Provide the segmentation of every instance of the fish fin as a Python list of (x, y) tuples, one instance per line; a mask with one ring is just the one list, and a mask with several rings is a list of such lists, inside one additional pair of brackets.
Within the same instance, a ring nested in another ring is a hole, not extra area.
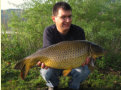
[(73, 69), (67, 69), (63, 71), (63, 76), (67, 76), (71, 71)]
[(22, 77), (20, 78), (24, 80), (26, 76), (27, 75), (30, 68), (31, 67), (27, 64), (26, 60), (21, 60), (23, 61), (18, 62), (15, 66), (14, 68), (20, 70), (21, 70), (20, 76)]
[(19, 62), (15, 65), (14, 69), (22, 70), (22, 69), (24, 66), (24, 60), (23, 60)]
[(20, 75), (22, 80), (24, 80), (27, 75), (30, 68), (26, 65), (26, 66), (23, 67), (21, 71), (21, 74)]
[(21, 71), (20, 75), (22, 80), (24, 80), (24, 73)]

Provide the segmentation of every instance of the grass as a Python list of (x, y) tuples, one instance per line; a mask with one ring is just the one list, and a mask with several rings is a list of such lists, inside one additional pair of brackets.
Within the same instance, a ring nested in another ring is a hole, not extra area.
[[(2, 81), (1, 79), (2, 84), (0, 85), (2, 85), (1, 89), (4, 90), (19, 90), (17, 89), (22, 90), (35, 90), (39, 88), (41, 89), (42, 88), (46, 87), (45, 81), (41, 77), (39, 72), (40, 68), (32, 68), (29, 73), (25, 80), (21, 80), (20, 75), (20, 71), (15, 70), (14, 67), (16, 63), (14, 60), (10, 62), (4, 61), (2, 61), (2, 65), (1, 69), (2, 69), (1, 73)], [(120, 90), (121, 88), (121, 72), (119, 71), (108, 71), (95, 69), (89, 76), (89, 78), (82, 83), (81, 84), (81, 88), (83, 88), (85, 90), (93, 90), (91, 89), (95, 90), (99, 89), (100, 90), (106, 90), (110, 89), (115, 90)], [(60, 81), (59, 87), (62, 88), (68, 87), (68, 82), (70, 79), (70, 77), (62, 77), (61, 76)]]

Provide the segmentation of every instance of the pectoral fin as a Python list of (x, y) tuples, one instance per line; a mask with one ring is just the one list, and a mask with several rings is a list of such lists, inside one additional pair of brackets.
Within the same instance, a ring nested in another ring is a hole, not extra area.
[(71, 71), (73, 69), (68, 69), (63, 71), (63, 76), (67, 76)]

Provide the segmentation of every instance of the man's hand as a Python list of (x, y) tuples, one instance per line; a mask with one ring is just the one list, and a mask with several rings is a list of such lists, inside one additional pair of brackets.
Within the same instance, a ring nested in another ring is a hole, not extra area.
[(83, 66), (88, 65), (91, 59), (90, 57), (87, 57), (86, 60), (82, 65)]
[(38, 63), (37, 61), (37, 66), (41, 66), (41, 68), (46, 69), (48, 69), (47, 65), (46, 67), (45, 64), (39, 61)]

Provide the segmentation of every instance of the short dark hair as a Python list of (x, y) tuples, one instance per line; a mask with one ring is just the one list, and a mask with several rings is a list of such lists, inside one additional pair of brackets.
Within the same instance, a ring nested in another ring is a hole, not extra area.
[(58, 12), (58, 9), (61, 8), (64, 10), (68, 10), (72, 11), (72, 9), (70, 5), (68, 3), (64, 2), (58, 2), (53, 6), (52, 15), (55, 16), (56, 16)]

